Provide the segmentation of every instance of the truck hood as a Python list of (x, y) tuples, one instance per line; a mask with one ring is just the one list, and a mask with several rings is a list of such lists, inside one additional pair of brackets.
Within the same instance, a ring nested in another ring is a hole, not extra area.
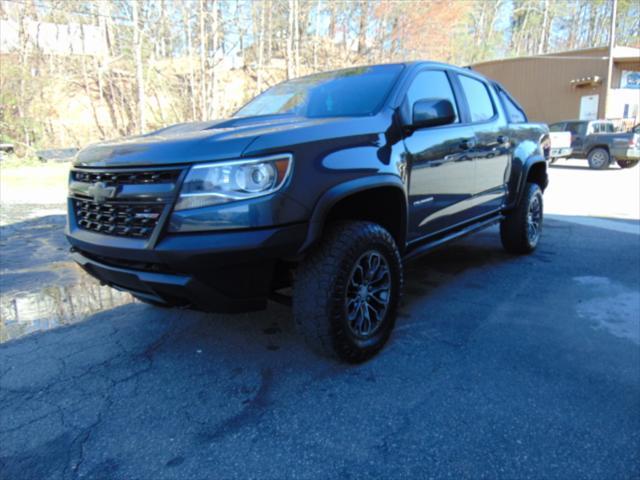
[(272, 150), (280, 148), (286, 152), (291, 145), (326, 139), (386, 131), (385, 122), (376, 117), (342, 118), (316, 118), (312, 119), (287, 115), (250, 117), (218, 121), (188, 123), (175, 125), (143, 135), (103, 142), (91, 145), (81, 150), (73, 161), (75, 166), (90, 167), (156, 166), (219, 161), (242, 157), (248, 153), (256, 153), (256, 148), (248, 148), (259, 138), (256, 146), (258, 150), (268, 149)]

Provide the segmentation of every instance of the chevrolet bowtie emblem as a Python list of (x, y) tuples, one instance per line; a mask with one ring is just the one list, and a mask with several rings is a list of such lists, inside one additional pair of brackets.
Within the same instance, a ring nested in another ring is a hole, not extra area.
[(88, 189), (88, 194), (93, 197), (94, 201), (98, 203), (102, 203), (108, 199), (114, 198), (116, 191), (116, 187), (112, 186), (108, 186), (103, 182), (98, 182), (91, 185)]

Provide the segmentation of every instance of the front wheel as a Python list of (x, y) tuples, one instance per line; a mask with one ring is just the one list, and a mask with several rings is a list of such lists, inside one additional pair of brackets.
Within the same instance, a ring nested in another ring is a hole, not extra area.
[(527, 183), (523, 197), (520, 202), (505, 218), (500, 225), (500, 235), (503, 246), (509, 253), (526, 254), (533, 252), (538, 244), (541, 235), (543, 219), (543, 199), (542, 192), (538, 184), (532, 183)]
[(623, 169), (632, 168), (636, 166), (640, 161), (638, 160), (617, 160), (618, 165)]
[(359, 221), (333, 223), (326, 233), (322, 241), (298, 267), (295, 276), (293, 296), (293, 310), (295, 322), (298, 330), (313, 349), (329, 356), (335, 356), (349, 363), (363, 362), (377, 353), (387, 341), (393, 329), (403, 281), (402, 264), (396, 243), (387, 230), (375, 223)]
[(609, 167), (610, 159), (609, 153), (606, 149), (602, 148), (595, 148), (590, 151), (587, 158), (589, 166), (592, 169), (600, 170), (605, 169)]

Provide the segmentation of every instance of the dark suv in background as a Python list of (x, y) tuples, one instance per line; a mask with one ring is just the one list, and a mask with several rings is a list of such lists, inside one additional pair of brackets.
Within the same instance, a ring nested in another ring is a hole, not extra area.
[(248, 103), (230, 119), (179, 125), (141, 136), (92, 145), (80, 151), (70, 174), (67, 235), (76, 262), (101, 281), (155, 305), (189, 307), (211, 311), (237, 311), (264, 308), (269, 297), (283, 299), (290, 290), (296, 326), (313, 347), (352, 363), (371, 357), (385, 344), (393, 328), (403, 281), (403, 263), (471, 232), (499, 223), (502, 243), (509, 252), (530, 253), (539, 242), (543, 213), (543, 191), (547, 185), (546, 158), (549, 148), (547, 126), (527, 123), (526, 115), (504, 89), (472, 71), (438, 63), (418, 62), (362, 67), (307, 76), (274, 86)]

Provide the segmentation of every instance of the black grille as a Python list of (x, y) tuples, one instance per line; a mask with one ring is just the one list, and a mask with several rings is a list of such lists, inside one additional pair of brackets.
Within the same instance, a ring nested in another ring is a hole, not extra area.
[(128, 237), (147, 238), (152, 234), (162, 213), (163, 205), (149, 205), (114, 203), (97, 203), (92, 201), (75, 199), (74, 204), (77, 222), (78, 226), (84, 229), (105, 234)]
[(79, 182), (92, 183), (101, 181), (111, 185), (127, 185), (165, 183), (171, 183), (176, 181), (180, 173), (180, 170), (165, 170), (161, 171), (147, 171), (125, 172), (103, 172), (72, 171), (72, 179)]

